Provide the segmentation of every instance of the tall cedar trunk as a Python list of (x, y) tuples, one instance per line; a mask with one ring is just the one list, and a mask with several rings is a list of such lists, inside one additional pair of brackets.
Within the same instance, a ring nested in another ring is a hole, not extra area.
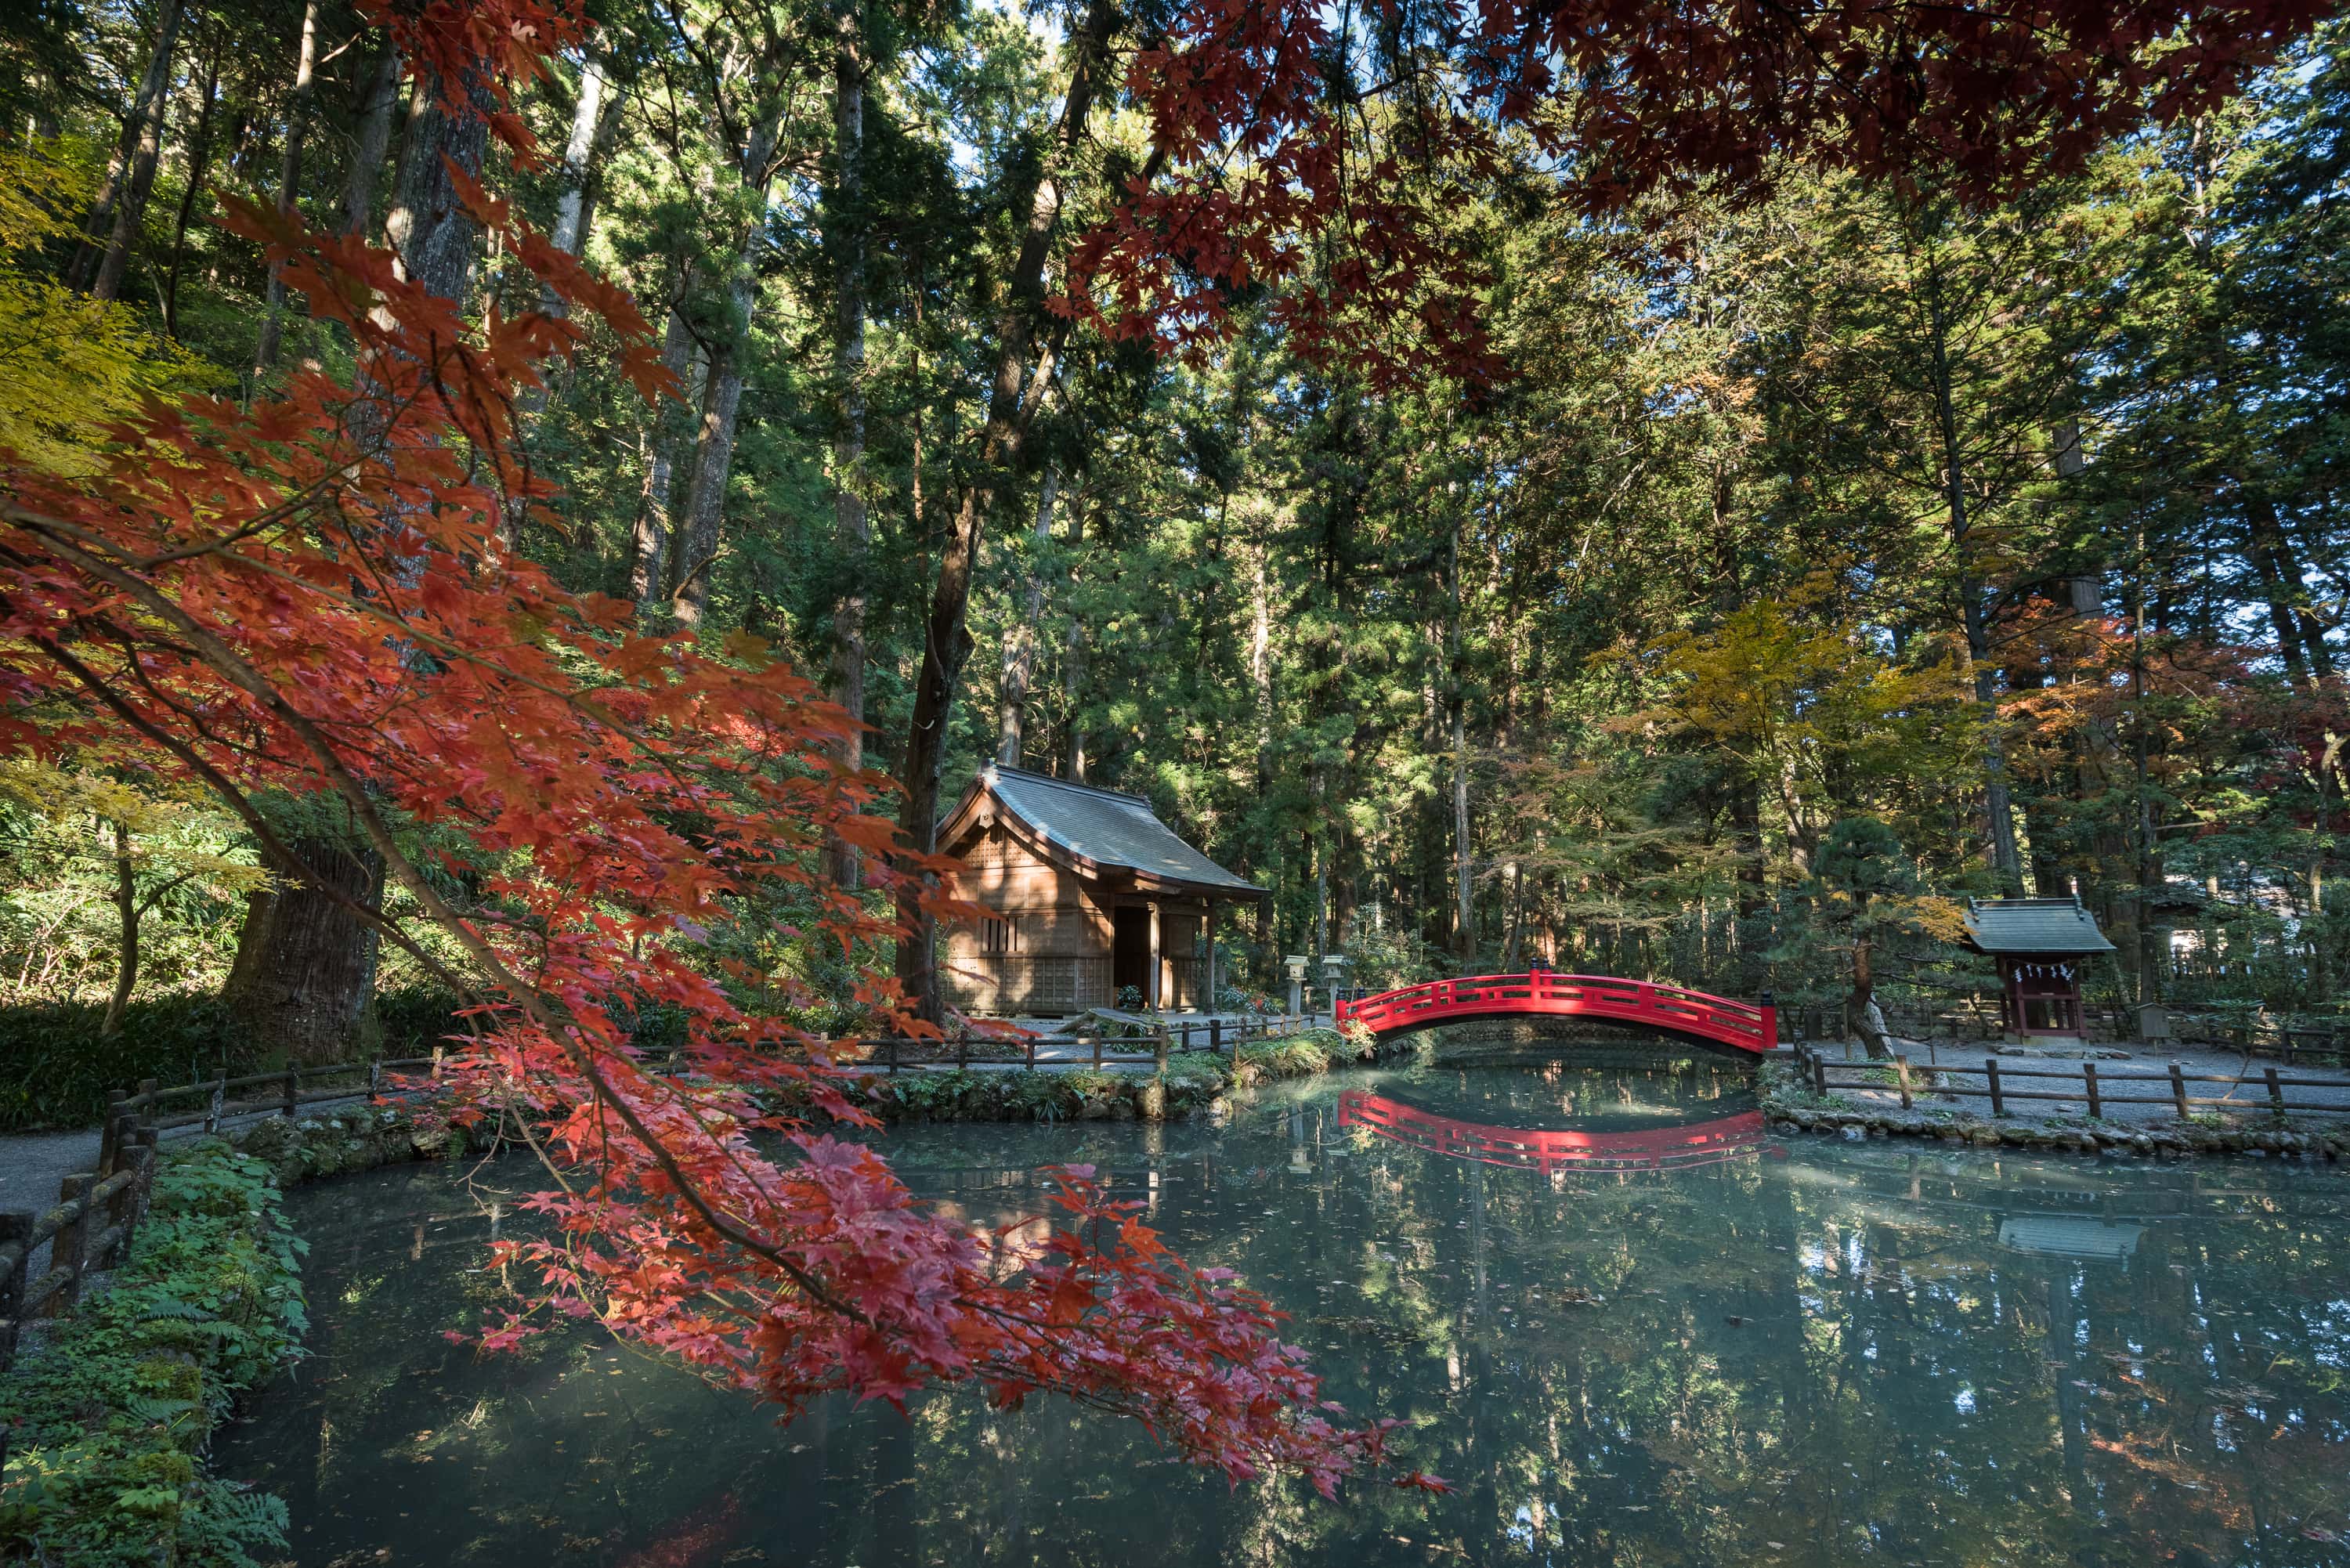
[[(836, 538), (847, 573), (846, 587), (835, 611), (832, 685), (835, 699), (853, 723), (837, 749), (842, 767), (854, 772), (863, 766), (863, 733), (853, 726), (865, 717), (868, 646), (869, 524), (862, 474), (867, 409), (865, 388), (867, 216), (864, 205), (864, 95), (867, 69), (862, 0), (837, 0), (834, 16), (834, 179), (827, 194), (826, 237), (835, 261), (834, 369), (836, 402), (832, 455)], [(862, 880), (857, 847), (837, 835), (828, 845), (829, 875), (838, 886), (853, 891)]]
[(1454, 952), (1465, 971), (1474, 961), (1477, 939), (1474, 916), (1469, 769), (1466, 728), (1466, 680), (1464, 641), (1461, 626), (1462, 597), (1460, 524), (1456, 522), (1451, 557), (1451, 603), (1447, 628), (1449, 674), (1450, 740), (1452, 766), (1451, 790), (1454, 895)]
[[(562, 168), (563, 185), (551, 239), (555, 248), (575, 258), (582, 254), (587, 241), (594, 171), (617, 134), (622, 99), (608, 91), (608, 80), (600, 64), (592, 53), (584, 61)], [(517, 400), (516, 427), (528, 458), (553, 390), (550, 381), (525, 386)], [(528, 501), (519, 493), (509, 496), (501, 519), (501, 535), (509, 547), (517, 540)], [(543, 315), (559, 318), (567, 315), (567, 304), (552, 285), (542, 281), (538, 308)], [(541, 367), (541, 377), (553, 376), (558, 368), (551, 363)]]
[[(151, 131), (158, 137), (169, 90), (172, 60), (184, 13), (182, 0), (165, 0), (157, 37), (109, 167), (68, 272), (68, 286), (76, 289), (85, 288), (104, 250), (99, 236), (110, 233), (125, 197), (124, 184)], [(151, 152), (149, 180), (153, 176)]]
[(118, 917), (120, 957), (115, 985), (99, 1032), (100, 1038), (110, 1038), (120, 1032), (123, 1016), (135, 987), (139, 970), (141, 909), (137, 898), (130, 829), (126, 824), (117, 818), (109, 823), (115, 846), (116, 889), (115, 898)]
[(1057, 474), (1048, 466), (1043, 473), (1030, 559), (1024, 575), (1023, 615), (1005, 638), (1002, 664), (997, 760), (1002, 765), (1018, 767), (1023, 756), (1025, 709), (1045, 605), (1045, 561), (1051, 545), (1053, 513), (1057, 489)]
[(671, 611), (681, 626), (698, 626), (705, 607), (719, 546), (726, 486), (730, 476), (743, 382), (740, 333), (746, 330), (754, 294), (750, 276), (744, 271), (729, 290), (738, 328), (712, 348), (696, 435), (694, 464), (673, 561), (676, 579), (671, 592)]
[(219, 98), (219, 50), (217, 44), (208, 56), (198, 123), (189, 151), (189, 173), (175, 216), (170, 264), (163, 296), (163, 319), (166, 335), (176, 341), (180, 336), (177, 308), (188, 234), (195, 202), (207, 182), (212, 156), (214, 121)]
[(1959, 433), (1948, 348), (1948, 329), (1939, 259), (1929, 257), (1928, 276), (1934, 391), (1950, 536), (1958, 566), (1962, 629), (1969, 649), (1975, 697), (1987, 728), (1984, 758), (1988, 852), (2003, 891), (2021, 889), (2021, 862), (2006, 765), (2004, 737), (2000, 726), (1996, 668), (1991, 657), (1989, 586), (1977, 580), (1966, 490), (1964, 455)]
[(266, 1056), (281, 1053), (295, 1063), (325, 1063), (348, 1058), (372, 994), (378, 958), (377, 934), (328, 891), (329, 887), (369, 909), (380, 904), (385, 866), (374, 850), (352, 839), (330, 836), (301, 836), (286, 841), (306, 869), (273, 865), (278, 886), (249, 895), (236, 956), (222, 997), (244, 1035)]
[(90, 289), (92, 297), (108, 300), (118, 298), (155, 179), (168, 109), (171, 66), (184, 13), (182, 0), (166, 0), (157, 38), (134, 108), (135, 137), (121, 192), (114, 206), (108, 243)]
[(2247, 487), (2242, 497), (2248, 530), (2249, 557), (2259, 578), (2287, 672), (2295, 684), (2312, 684), (2331, 673), (2331, 659), (2323, 621), (2311, 601), (2304, 569), (2282, 524), (2273, 500), (2257, 489)]
[[(348, 1048), (371, 996), (377, 961), (378, 933), (328, 889), (371, 909), (380, 900), (385, 867), (378, 853), (349, 836), (315, 831), (287, 837), (299, 864), (270, 866), (279, 886), (251, 897), (224, 999), (247, 1034), (268, 1050), (282, 1049), (296, 1060), (334, 1060)], [(476, 84), (467, 84), (465, 98), (474, 112), (444, 113), (438, 90), (428, 91), (411, 124), (400, 185), (387, 224), (407, 276), (462, 307), (469, 288), (477, 229), (458, 201), (451, 167), (478, 180), (487, 147), (486, 93)]]
[(341, 231), (345, 235), (364, 235), (370, 225), (378, 176), (390, 149), (393, 118), (400, 98), (401, 57), (398, 49), (388, 43), (376, 51), (372, 71), (366, 78), (355, 109), (356, 136), (347, 180)]
[[(308, 0), (304, 12), (295, 78), (286, 109), (286, 122), (279, 168), (277, 211), (284, 215), (292, 215), (298, 207), (303, 154), (314, 94), (319, 0)], [(254, 364), (256, 376), (275, 366), (280, 348), (286, 295), (282, 262), (273, 260), (269, 268), (265, 302), (265, 313), (256, 345)]]
[[(678, 406), (665, 400), (654, 410), (650, 451), (639, 508), (632, 535), (629, 592), (640, 615), (650, 609), (665, 585), (665, 572), (671, 542), (671, 508), (675, 454), (683, 434)], [(663, 340), (663, 364), (681, 389), (687, 387), (697, 348), (688, 325), (674, 308), (668, 314)]]
[[(1050, 379), (1055, 339), (1038, 346), (1035, 335), (1044, 309), (1044, 271), (1061, 220), (1066, 179), (1097, 94), (1109, 68), (1108, 44), (1122, 18), (1118, 6), (1096, 1), (1073, 45), (1072, 76), (1053, 143), (1031, 201), (1022, 241), (1006, 281), (1005, 307), (999, 317), (988, 415), (938, 568), (925, 628), (925, 642), (900, 778), (905, 792), (899, 824), (903, 839), (920, 854), (933, 852), (948, 723), (972, 645), (966, 622), (972, 572), (1001, 481), (1018, 461), (1031, 419)], [(899, 895), (896, 912), (901, 931), (895, 969), (903, 993), (922, 1017), (937, 1021), (943, 1012), (937, 979), (935, 922), (922, 904), (922, 888), (910, 884)]]
[(728, 292), (729, 317), (723, 337), (711, 348), (709, 377), (701, 402), (693, 470), (674, 553), (670, 608), (680, 625), (699, 626), (705, 607), (720, 545), (724, 502), (735, 443), (750, 328), (756, 300), (755, 265), (773, 164), (786, 107), (786, 84), (780, 79), (781, 47), (771, 47), (753, 77), (752, 88), (762, 108), (734, 166), (745, 211)]

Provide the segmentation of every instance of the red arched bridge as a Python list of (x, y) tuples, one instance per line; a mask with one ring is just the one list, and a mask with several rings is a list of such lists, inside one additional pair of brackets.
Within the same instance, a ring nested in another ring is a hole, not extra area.
[(1656, 1030), (1698, 1043), (1747, 1054), (1768, 1052), (1776, 1046), (1776, 1011), (1770, 1002), (1749, 1003), (1681, 988), (1610, 978), (1539, 971), (1522, 974), (1477, 976), (1434, 981), (1336, 1002), (1337, 1023), (1360, 1023), (1380, 1035), (1471, 1021), (1560, 1016), (1585, 1017)]

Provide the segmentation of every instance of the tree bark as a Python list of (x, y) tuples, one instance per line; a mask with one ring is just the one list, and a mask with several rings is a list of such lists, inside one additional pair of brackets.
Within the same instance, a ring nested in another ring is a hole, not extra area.
[(997, 760), (1001, 765), (1017, 767), (1022, 761), (1024, 733), (1024, 709), (1031, 683), (1045, 602), (1044, 561), (1051, 545), (1053, 514), (1057, 490), (1057, 473), (1048, 466), (1043, 473), (1031, 555), (1024, 577), (1022, 618), (1006, 637), (1003, 653)]
[(172, 62), (184, 14), (182, 0), (165, 0), (156, 40), (117, 146), (68, 272), (68, 286), (78, 290), (89, 284), (91, 270), (103, 254), (111, 255), (111, 244), (102, 249), (96, 241), (99, 233), (115, 233), (126, 202), (125, 179), (131, 177), (144, 149), (148, 181), (151, 183), (154, 156), (167, 104)]
[(130, 829), (118, 818), (109, 823), (115, 844), (116, 883), (115, 898), (118, 912), (120, 957), (115, 985), (99, 1033), (103, 1039), (117, 1034), (136, 984), (140, 961), (140, 939), (142, 910), (137, 898)]
[(1984, 756), (1988, 853), (2003, 891), (2020, 891), (2022, 885), (2021, 861), (1998, 707), (1997, 671), (1991, 656), (1988, 586), (1976, 581), (1963, 454), (1958, 429), (1948, 348), (1948, 329), (1939, 262), (1929, 259), (1928, 275), (1935, 401), (1950, 535), (1957, 563), (1961, 626), (1969, 649), (1974, 693), (1987, 729)]
[(167, 116), (172, 62), (185, 9), (181, 0), (166, 0), (157, 40), (132, 112), (137, 129), (121, 197), (115, 202), (109, 237), (89, 292), (94, 299), (117, 299), (154, 182)]
[(399, 100), (402, 60), (398, 49), (387, 42), (376, 53), (374, 65), (356, 108), (357, 131), (347, 181), (341, 231), (346, 235), (363, 235), (370, 224), (378, 175), (390, 145), (393, 113)]
[[(287, 839), (301, 865), (271, 866), (280, 886), (251, 896), (224, 999), (255, 1041), (296, 1061), (334, 1061), (351, 1046), (372, 994), (380, 940), (376, 929), (306, 877), (315, 877), (368, 909), (379, 905), (386, 870), (375, 848), (332, 832), (313, 832)], [(477, 230), (457, 199), (451, 166), (477, 180), (487, 149), (484, 94), (479, 84), (468, 83), (464, 96), (473, 112), (446, 113), (436, 89), (424, 94), (425, 106), (411, 120), (399, 192), (387, 223), (405, 275), (462, 306), (469, 287)], [(388, 418), (371, 403), (360, 410), (363, 420)]]
[[(1109, 78), (1109, 43), (1123, 17), (1118, 6), (1097, 0), (1075, 40), (1071, 78), (1053, 143), (1032, 198), (999, 320), (988, 414), (938, 568), (926, 623), (924, 648), (900, 780), (905, 791), (899, 823), (904, 840), (920, 854), (933, 852), (948, 722), (972, 643), (966, 622), (972, 578), (984, 526), (993, 508), (1001, 482), (1019, 457), (1031, 420), (1051, 379), (1056, 337), (1038, 346), (1035, 327), (1045, 316), (1043, 275), (1062, 214), (1069, 172), (1097, 93)], [(897, 914), (901, 931), (895, 968), (904, 995), (921, 1017), (936, 1021), (942, 1013), (935, 959), (935, 925), (916, 886), (909, 885), (898, 895)]]
[(162, 303), (165, 334), (176, 341), (180, 337), (177, 306), (186, 247), (186, 239), (195, 202), (208, 176), (213, 147), (213, 132), (219, 95), (219, 50), (217, 44), (208, 57), (198, 123), (189, 151), (189, 174), (175, 216), (171, 264), (167, 276)]
[(723, 337), (710, 349), (710, 378), (702, 398), (693, 472), (675, 555), (671, 611), (681, 626), (698, 627), (704, 611), (720, 543), (726, 487), (731, 472), (743, 380), (743, 364), (756, 298), (755, 262), (774, 160), (786, 108), (785, 86), (779, 78), (782, 49), (771, 47), (753, 80), (753, 89), (764, 106), (747, 138), (735, 167), (745, 208), (728, 296), (729, 317)]
[[(836, 403), (832, 456), (836, 539), (846, 569), (847, 584), (835, 611), (832, 685), (835, 700), (853, 722), (837, 753), (845, 770), (858, 771), (864, 763), (861, 723), (865, 717), (868, 648), (869, 524), (861, 469), (866, 438), (867, 214), (864, 193), (864, 94), (868, 68), (862, 0), (836, 0), (834, 15), (834, 176), (826, 204), (826, 239), (835, 260), (834, 368)], [(859, 851), (837, 835), (827, 846), (831, 879), (853, 891), (862, 881)]]
[[(321, 886), (305, 882), (296, 867), (271, 867), (280, 885), (251, 894), (224, 1002), (246, 1034), (266, 1054), (283, 1054), (290, 1062), (314, 1064), (344, 1060), (355, 1045), (373, 990), (378, 960), (378, 937)], [(380, 906), (384, 885), (384, 862), (373, 849), (344, 837), (308, 836), (288, 839), (288, 846), (320, 881), (369, 908)]]
[[(675, 409), (665, 400), (653, 410), (653, 432), (641, 503), (632, 534), (629, 593), (641, 618), (651, 609), (665, 585), (671, 544), (674, 452), (681, 434)], [(674, 308), (668, 314), (663, 344), (663, 363), (681, 389), (687, 388), (697, 348), (688, 325)]]
[[(297, 211), (304, 150), (315, 87), (319, 0), (308, 0), (304, 12), (296, 74), (286, 109), (286, 124), (279, 170), (277, 210), (282, 216), (290, 216)], [(282, 262), (273, 260), (269, 268), (265, 302), (265, 313), (256, 345), (254, 366), (256, 378), (276, 365), (280, 348), (286, 294)]]

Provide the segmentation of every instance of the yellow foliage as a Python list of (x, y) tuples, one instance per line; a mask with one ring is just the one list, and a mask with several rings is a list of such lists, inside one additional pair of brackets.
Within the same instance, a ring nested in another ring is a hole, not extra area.
[(144, 400), (192, 383), (202, 368), (193, 356), (145, 332), (134, 311), (118, 304), (89, 300), (25, 269), (22, 259), (31, 248), (73, 231), (69, 215), (86, 207), (95, 184), (90, 161), (76, 143), (0, 151), (0, 444), (30, 462), (59, 473), (89, 472), (106, 427), (134, 413)]
[(239, 896), (269, 885), (268, 873), (242, 854), (214, 852), (190, 839), (201, 808), (188, 802), (151, 796), (109, 773), (78, 767), (61, 767), (26, 757), (0, 757), (0, 804), (13, 805), (47, 823), (60, 847), (87, 858), (114, 858), (115, 848), (88, 831), (88, 819), (120, 824), (134, 837), (130, 857), (135, 865), (198, 880), (224, 895)]

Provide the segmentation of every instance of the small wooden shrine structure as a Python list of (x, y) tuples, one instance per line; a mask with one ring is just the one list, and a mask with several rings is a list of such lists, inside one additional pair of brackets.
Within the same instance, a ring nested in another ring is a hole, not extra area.
[(2002, 1032), (2012, 1039), (2080, 1038), (2084, 1033), (2080, 977), (2083, 960), (2089, 954), (2116, 950), (2077, 897), (1970, 900), (1964, 921), (1970, 947), (1995, 959), (2002, 981)]
[(1211, 930), (1219, 904), (1261, 899), (1263, 890), (1215, 864), (1168, 828), (1143, 798), (991, 763), (980, 773), (940, 826), (939, 848), (965, 861), (958, 893), (995, 911), (993, 917), (943, 935), (941, 957), (942, 988), (950, 1005), (974, 1015), (1055, 1015), (1118, 1005), (1120, 993), (1130, 987), (1146, 1008), (1181, 1010), (1212, 1007), (1217, 983)]

